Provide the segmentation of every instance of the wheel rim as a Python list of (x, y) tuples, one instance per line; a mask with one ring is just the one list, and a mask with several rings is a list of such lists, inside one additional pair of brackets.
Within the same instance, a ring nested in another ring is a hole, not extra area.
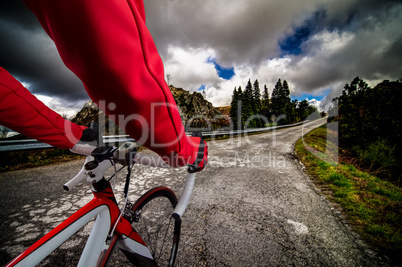
[(138, 221), (133, 223), (133, 227), (141, 236), (148, 247), (155, 260), (161, 266), (171, 266), (174, 262), (175, 256), (177, 252), (177, 248), (180, 231), (180, 222), (176, 222), (172, 217), (172, 213), (177, 202), (177, 200), (172, 191), (159, 188), (150, 193), (151, 192), (146, 193), (144, 198), (140, 198), (134, 206), (134, 212), (139, 214)]

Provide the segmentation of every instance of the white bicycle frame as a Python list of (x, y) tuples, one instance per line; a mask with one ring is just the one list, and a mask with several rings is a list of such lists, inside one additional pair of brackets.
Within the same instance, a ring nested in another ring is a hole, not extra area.
[(52, 238), (39, 247), (33, 252), (24, 258), (14, 266), (29, 266), (36, 265), (49, 255), (52, 251), (58, 247), (97, 215), (97, 218), (82, 254), (78, 266), (95, 266), (101, 252), (104, 248), (105, 241), (109, 231), (111, 223), (111, 219), (109, 214), (109, 210), (107, 206), (102, 205), (83, 216), (69, 226), (58, 233)]
[[(121, 231), (124, 238), (119, 238), (116, 245), (129, 251), (150, 259), (154, 259), (147, 247), (138, 240), (143, 242), (141, 238), (135, 231), (131, 231), (131, 225), (126, 220), (120, 221), (121, 214), (116, 203), (105, 197), (97, 198), (94, 190), (95, 198), (51, 231), (6, 266), (31, 266), (39, 263), (64, 242), (95, 217), (97, 217), (79, 261), (78, 266), (96, 266), (100, 256), (103, 250), (108, 249), (107, 238), (109, 234), (110, 237), (116, 226), (123, 229), (125, 227), (130, 230)], [(84, 166), (76, 176), (64, 185), (65, 189), (70, 190), (81, 181), (89, 175), (93, 177), (89, 181), (98, 181), (103, 178), (104, 172), (108, 169), (113, 166), (111, 161), (105, 160), (100, 163), (98, 167), (90, 171), (86, 171)], [(172, 215), (176, 218), (181, 219), (190, 199), (194, 184), (196, 173), (187, 173), (186, 184), (181, 197)], [(137, 153), (134, 161), (140, 164), (158, 167), (169, 167), (160, 157)], [(83, 146), (81, 147), (74, 147), (72, 151), (79, 154), (87, 155), (86, 163), (93, 160), (91, 153), (95, 147)], [(119, 222), (115, 226), (113, 222)], [(128, 224), (124, 226), (124, 221)], [(123, 235), (125, 231), (128, 235)]]

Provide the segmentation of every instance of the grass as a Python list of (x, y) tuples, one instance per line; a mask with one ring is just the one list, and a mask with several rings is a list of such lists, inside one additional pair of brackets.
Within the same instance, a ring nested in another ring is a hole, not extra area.
[(65, 150), (54, 148), (47, 148), (49, 149), (28, 150), (22, 151), (0, 152), (0, 172), (10, 171), (28, 168), (46, 165), (54, 163), (65, 162), (77, 159), (82, 159), (85, 157), (71, 153), (69, 150)]
[[(329, 139), (336, 134), (324, 125), (309, 133), (302, 139), (297, 142), (295, 146), (295, 151), (298, 158), (305, 166), (307, 171), (310, 175), (317, 186), (327, 193), (328, 198), (339, 205), (346, 216), (348, 221), (359, 234), (369, 243), (380, 252), (390, 258), (393, 263), (398, 264), (402, 264), (402, 227), (402, 189), (387, 181), (382, 180), (375, 176), (360, 170), (356, 166), (344, 162), (336, 163), (334, 156), (337, 148), (335, 144), (327, 141), (327, 132)], [(317, 157), (311, 153), (313, 147), (319, 156)]]
[[(67, 150), (60, 149), (56, 148), (48, 148), (46, 149), (26, 150), (20, 151), (0, 152), (0, 173), (3, 172), (23, 169), (41, 166), (57, 163), (67, 162), (72, 160), (85, 159), (85, 156), (75, 154)], [(138, 146), (137, 149), (138, 151), (142, 151), (146, 148), (142, 146)]]

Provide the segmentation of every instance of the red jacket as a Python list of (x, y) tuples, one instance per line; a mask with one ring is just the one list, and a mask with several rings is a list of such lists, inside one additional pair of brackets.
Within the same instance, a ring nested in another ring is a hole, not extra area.
[(19, 82), (4, 69), (0, 67), (0, 124), (25, 135), (39, 140), (59, 148), (66, 149), (73, 147), (81, 137), (82, 133), (81, 127), (64, 119), (58, 114), (46, 106), (34, 96)]
[[(161, 155), (175, 158), (168, 164), (175, 166), (193, 162), (198, 149), (199, 140), (187, 137), (174, 99), (164, 79), (164, 68), (152, 38), (145, 24), (145, 13), (142, 0), (56, 0), (24, 0), (25, 4), (34, 12), (44, 29), (53, 40), (65, 65), (81, 79), (90, 97), (104, 112), (132, 137)], [(40, 110), (45, 109), (47, 114), (37, 114), (34, 119), (38, 125), (44, 124), (42, 118), (54, 117), (58, 119), (50, 119), (52, 127), (43, 128), (39, 134), (35, 129), (29, 130), (26, 134), (61, 148), (72, 147), (81, 133), (80, 127), (62, 120), (29, 96), (24, 91), (25, 105), (18, 106), (23, 116), (29, 109)], [(27, 125), (22, 119), (15, 118), (13, 123), (5, 125), (24, 133)], [(4, 110), (0, 115), (0, 123), (4, 122), (2, 117), (10, 115), (11, 111)], [(182, 158), (182, 163), (176, 160)], [(19, 85), (17, 90), (22, 90)]]

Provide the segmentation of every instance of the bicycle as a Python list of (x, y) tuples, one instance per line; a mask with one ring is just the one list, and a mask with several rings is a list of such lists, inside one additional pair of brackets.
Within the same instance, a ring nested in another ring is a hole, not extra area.
[[(78, 174), (63, 186), (68, 192), (86, 178), (91, 185), (94, 198), (88, 203), (36, 242), (13, 260), (5, 266), (32, 266), (39, 263), (80, 229), (94, 218), (96, 219), (84, 248), (77, 266), (106, 266), (114, 252), (119, 248), (131, 263), (140, 266), (174, 266), (180, 238), (181, 219), (190, 199), (194, 184), (196, 173), (192, 166), (188, 167), (185, 187), (179, 201), (173, 191), (167, 187), (155, 187), (144, 194), (134, 203), (128, 202), (128, 192), (132, 168), (135, 164), (139, 164), (164, 168), (169, 167), (160, 157), (138, 152), (134, 143), (126, 143), (118, 148), (105, 146), (77, 145), (71, 151), (86, 156), (84, 164)], [(110, 182), (123, 168), (127, 168), (127, 172), (124, 190), (124, 200), (123, 209), (119, 208)], [(114, 174), (109, 178), (105, 179), (105, 172), (113, 166)], [(117, 163), (123, 165), (118, 171), (116, 167)]]

